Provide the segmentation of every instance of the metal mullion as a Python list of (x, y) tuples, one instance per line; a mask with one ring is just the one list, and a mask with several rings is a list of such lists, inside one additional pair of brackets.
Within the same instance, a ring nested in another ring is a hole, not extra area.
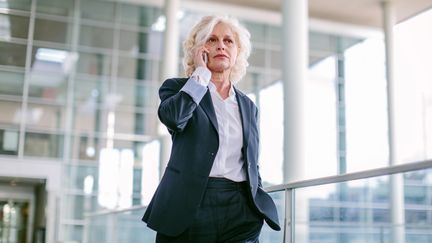
[(22, 67), (14, 66), (0, 65), (0, 71), (7, 71), (12, 72), (25, 74), (25, 66), (24, 68)]
[(8, 43), (17, 44), (19, 44), (26, 45), (28, 41), (28, 39), (25, 39), (17, 37), (12, 37), (5, 39), (7, 38), (1, 37), (0, 36), (0, 41)]
[(21, 112), (20, 129), (18, 149), (18, 158), (23, 158), (24, 152), (25, 127), (26, 118), (27, 114), (27, 106), (29, 89), (30, 75), (31, 62), (32, 50), (34, 30), (35, 20), (36, 0), (33, 0), (31, 4), (29, 22), (29, 26), (27, 40), (27, 44), (26, 57), (25, 66), (24, 81), (22, 99)]
[(58, 135), (62, 135), (63, 133), (63, 131), (62, 130), (48, 127), (41, 127), (30, 126), (26, 127), (26, 132), (36, 133), (41, 134)]
[[(65, 122), (63, 152), (63, 165), (68, 162), (71, 158), (71, 144), (72, 138), (73, 114), (74, 106), (73, 102), (74, 96), (74, 82), (76, 75), (76, 64), (71, 70), (68, 80), (67, 92)], [(72, 34), (71, 38), (72, 40), (70, 46), (71, 50), (70, 53), (78, 55), (77, 53), (78, 43), (80, 31), (80, 0), (75, 0), (74, 3), (72, 17)], [(63, 229), (57, 226), (57, 233), (58, 231), (57, 240), (63, 239), (64, 235)], [(63, 223), (64, 219), (63, 210), (60, 210), (58, 213), (59, 222)], [(59, 204), (62, 209), (64, 207), (63, 203), (65, 199), (63, 193), (60, 197)], [(71, 175), (72, 178), (75, 175)]]
[(108, 28), (112, 28), (113, 24), (115, 25), (117, 23), (108, 22), (99, 20), (87, 19), (81, 19), (80, 24), (82, 24), (86, 26), (93, 27)]
[(29, 11), (22, 10), (10, 9), (4, 8), (0, 8), (0, 14), (5, 14), (9, 15), (20, 16), (29, 17), (31, 14), (31, 10)]
[(33, 43), (36, 47), (36, 45), (42, 47), (53, 47), (58, 49), (69, 50), (71, 48), (71, 44), (57, 42), (45, 41), (38, 40), (34, 40)]
[(28, 102), (29, 103), (37, 105), (44, 105), (54, 107), (61, 107), (65, 105), (65, 102), (63, 101), (58, 101), (50, 99), (34, 97), (29, 97)]
[(150, 33), (151, 31), (151, 27), (134, 26), (132, 26), (120, 23), (119, 25), (121, 28), (121, 30), (131, 31), (143, 33)]
[(113, 55), (112, 48), (104, 48), (94, 47), (88, 46), (78, 45), (78, 51), (81, 52), (88, 54), (101, 54), (109, 56)]
[(4, 101), (15, 102), (21, 102), (22, 100), (22, 96), (18, 96), (10, 95), (0, 94), (0, 100)]
[[(74, 86), (76, 75), (76, 66), (75, 64), (71, 70), (68, 80), (67, 89), (66, 109), (65, 120), (66, 123), (65, 126), (64, 134), (63, 161), (68, 161), (71, 157), (71, 147), (73, 124), (74, 97)], [(74, 6), (72, 28), (71, 40), (72, 38), (71, 45), (71, 52), (73, 55), (77, 55), (78, 43), (80, 31), (80, 1), (76, 0)]]
[(296, 189), (286, 189), (285, 192), (285, 211), (284, 226), (284, 230), (283, 228), (284, 233), (283, 242), (286, 243), (294, 243), (295, 241), (295, 197), (294, 190)]
[[(113, 40), (113, 45), (112, 56), (110, 82), (111, 80), (111, 90), (109, 90), (113, 93), (116, 93), (117, 89), (117, 82), (119, 57), (119, 53), (120, 31), (120, 22), (121, 18), (120, 3), (116, 3), (114, 11), (114, 19)], [(112, 108), (115, 109), (115, 107)]]
[(56, 21), (61, 22), (68, 23), (74, 20), (74, 18), (70, 16), (66, 17), (59, 15), (54, 15), (43, 13), (36, 13), (35, 17), (39, 19), (48, 20)]

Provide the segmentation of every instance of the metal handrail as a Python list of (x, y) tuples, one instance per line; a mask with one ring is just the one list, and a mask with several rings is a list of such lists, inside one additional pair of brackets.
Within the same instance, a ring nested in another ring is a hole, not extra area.
[[(375, 169), (357, 172), (349, 173), (341, 175), (331, 176), (299, 181), (266, 187), (265, 190), (270, 193), (275, 192), (291, 189), (301, 188), (336, 183), (368, 178), (373, 177), (382, 176), (400, 173), (413, 171), (432, 168), (432, 160), (426, 160), (424, 161), (414, 162)], [(121, 213), (138, 210), (144, 209), (148, 206), (135, 206), (123, 209), (105, 210), (92, 213), (88, 213), (83, 216), (90, 217)]]
[(324, 177), (313, 179), (305, 180), (277, 185), (266, 187), (265, 190), (270, 193), (290, 189), (294, 189), (315, 186), (349, 181), (368, 178), (373, 177), (382, 176), (400, 173), (413, 171), (432, 168), (432, 160), (427, 160), (423, 161), (415, 162), (403, 164), (362, 171), (333, 176)]

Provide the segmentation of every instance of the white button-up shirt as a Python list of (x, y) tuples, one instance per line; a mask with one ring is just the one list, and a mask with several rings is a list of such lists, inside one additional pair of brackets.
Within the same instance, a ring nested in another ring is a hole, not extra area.
[(243, 168), (243, 160), (241, 151), (243, 144), (243, 137), (242, 122), (240, 116), (239, 107), (236, 98), (235, 90), (232, 85), (231, 85), (228, 97), (224, 100), (217, 91), (215, 85), (210, 81), (208, 85), (216, 115), (218, 125), (219, 141), (219, 148), (217, 153), (210, 173), (210, 177), (224, 177), (233, 181), (245, 181), (246, 179), (245, 172)]
[(210, 80), (211, 74), (209, 70), (199, 66), (192, 75), (182, 90), (190, 95), (198, 105), (205, 93), (207, 88), (203, 89), (205, 87), (209, 88), (212, 101), (216, 115), (218, 128), (219, 146), (213, 165), (210, 172), (210, 177), (223, 177), (237, 182), (246, 181), (246, 173), (243, 167), (244, 161), (242, 157), (243, 135), (242, 122), (240, 116), (240, 112), (236, 97), (235, 90), (231, 84), (229, 95), (225, 100), (218, 93), (214, 84)]

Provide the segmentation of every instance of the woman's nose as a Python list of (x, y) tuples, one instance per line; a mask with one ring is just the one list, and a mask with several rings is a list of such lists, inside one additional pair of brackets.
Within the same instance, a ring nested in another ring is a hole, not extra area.
[(218, 41), (217, 44), (217, 50), (224, 50), (225, 49), (225, 45), (223, 41)]

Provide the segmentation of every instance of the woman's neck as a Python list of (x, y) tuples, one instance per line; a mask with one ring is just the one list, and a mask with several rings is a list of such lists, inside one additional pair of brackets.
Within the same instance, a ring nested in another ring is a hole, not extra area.
[(229, 96), (229, 92), (231, 85), (231, 83), (229, 79), (229, 74), (223, 73), (212, 73), (211, 81), (215, 86), (217, 91), (223, 99), (225, 99)]

